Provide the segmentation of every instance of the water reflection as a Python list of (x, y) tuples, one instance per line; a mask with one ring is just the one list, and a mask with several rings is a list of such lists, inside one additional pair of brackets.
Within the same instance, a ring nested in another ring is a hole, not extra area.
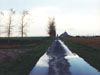
[(59, 41), (61, 40), (55, 40), (48, 50), (47, 53), (47, 55), (51, 58), (49, 60), (49, 64), (48, 75), (71, 75), (71, 73), (69, 69), (70, 65), (68, 62), (68, 60), (64, 58), (64, 57), (68, 55), (72, 55), (72, 53), (66, 49), (65, 48), (67, 47), (63, 47), (61, 42)]
[(48, 75), (71, 75), (71, 72), (69, 70), (70, 65), (66, 59), (65, 58), (61, 58), (57, 59), (54, 58), (50, 59), (49, 64)]
[(76, 54), (75, 53), (73, 54), (63, 42), (58, 39), (54, 41), (52, 45), (51, 45), (47, 51), (39, 60), (36, 65), (32, 70), (30, 73), (30, 75), (100, 75), (100, 72), (99, 72), (94, 68), (91, 66), (85, 61)]
[(32, 70), (29, 75), (48, 75), (48, 67), (49, 65), (48, 64), (49, 58), (45, 53), (39, 60), (35, 66)]
[(70, 67), (70, 71), (72, 74), (73, 75), (100, 75), (100, 72), (99, 72), (85, 61), (81, 58), (77, 56), (73, 57), (69, 57), (65, 58), (68, 59), (68, 63), (69, 62), (71, 66)]
[(69, 48), (64, 45), (66, 44), (62, 44), (64, 43), (59, 40), (55, 40), (52, 44), (47, 51), (47, 55), (55, 58), (59, 58), (62, 57), (62, 58), (66, 56), (73, 56), (73, 53), (68, 49)]

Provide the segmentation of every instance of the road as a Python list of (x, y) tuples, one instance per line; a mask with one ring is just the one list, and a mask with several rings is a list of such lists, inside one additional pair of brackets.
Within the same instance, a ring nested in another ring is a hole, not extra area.
[(35, 66), (32, 70), (29, 75), (100, 75), (100, 72), (99, 72), (94, 68), (87, 63), (88, 62), (84, 61), (84, 59), (80, 57), (76, 54), (71, 52), (68, 48), (62, 41), (57, 38), (48, 49), (44, 54), (39, 60)]

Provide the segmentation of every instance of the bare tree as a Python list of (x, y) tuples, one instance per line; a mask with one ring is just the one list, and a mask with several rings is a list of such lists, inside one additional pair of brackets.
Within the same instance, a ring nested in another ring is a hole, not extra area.
[(48, 33), (50, 37), (55, 37), (56, 35), (56, 31), (55, 22), (55, 18), (49, 18), (49, 24), (48, 29)]
[(26, 26), (27, 26), (27, 22), (26, 22), (25, 18), (28, 14), (28, 11), (23, 11), (21, 18), (21, 24), (19, 28), (20, 30), (21, 37), (23, 38), (24, 35), (27, 35), (27, 30), (25, 30)]
[(13, 14), (15, 14), (15, 11), (12, 9), (11, 8), (8, 14), (8, 23), (6, 27), (6, 31), (5, 31), (7, 34), (8, 39), (8, 43), (10, 43), (10, 38), (12, 33), (13, 25), (12, 26), (13, 18)]
[(16, 12), (12, 9), (11, 9), (8, 15), (9, 19), (8, 18), (9, 21), (7, 27), (7, 34), (8, 38), (10, 38), (13, 26), (12, 24), (12, 20), (13, 14)]

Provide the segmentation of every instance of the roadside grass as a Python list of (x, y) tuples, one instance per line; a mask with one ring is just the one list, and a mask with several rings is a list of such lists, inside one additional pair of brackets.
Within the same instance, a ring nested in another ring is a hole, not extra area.
[[(35, 43), (35, 46), (29, 46), (33, 49), (32, 50), (22, 54), (18, 56), (17, 57), (17, 58), (6, 63), (2, 64), (0, 64), (0, 75), (29, 75), (30, 72), (35, 65), (36, 63), (42, 55), (43, 55), (50, 45), (52, 43), (53, 39), (45, 38), (33, 38), (31, 39), (24, 39), (24, 41), (27, 40), (31, 40), (30, 43), (32, 40), (32, 43)], [(24, 44), (23, 48), (26, 48)], [(23, 39), (19, 40), (22, 41), (22, 40)], [(17, 40), (18, 42), (18, 39)]]
[(100, 49), (99, 48), (95, 48), (87, 45), (85, 44), (80, 43), (70, 40), (66, 39), (62, 39), (63, 42), (64, 40), (64, 43), (68, 46), (70, 50), (74, 51), (76, 53), (86, 61), (91, 65), (97, 69), (99, 72), (100, 70)]

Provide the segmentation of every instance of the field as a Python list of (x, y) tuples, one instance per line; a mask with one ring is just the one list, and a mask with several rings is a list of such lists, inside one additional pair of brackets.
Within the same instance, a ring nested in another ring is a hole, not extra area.
[[(8, 38), (0, 38), (0, 75), (28, 75), (29, 73), (32, 69), (41, 56), (42, 56), (51, 44), (52, 43), (54, 39), (52, 38), (11, 38), (9, 43), (7, 39)], [(80, 57), (85, 58), (83, 59), (87, 61), (87, 62), (98, 70), (100, 71), (100, 46), (99, 48), (100, 43), (100, 39), (99, 37), (91, 38), (93, 37), (89, 38), (75, 37), (71, 37), (73, 38), (66, 38), (62, 39), (67, 46), (74, 52), (78, 54)]]
[(75, 38), (71, 37), (73, 38), (67, 38), (67, 39), (75, 41), (80, 43), (85, 44), (92, 47), (96, 48), (100, 48), (100, 37), (81, 37)]
[(52, 43), (53, 39), (45, 38), (11, 38), (9, 43), (8, 44), (7, 38), (0, 38), (0, 75), (29, 75), (30, 72), (36, 63), (39, 59), (44, 53), (47, 50), (51, 43)]
[(85, 59), (84, 60), (88, 61), (87, 62), (98, 70), (100, 71), (100, 37), (71, 37), (62, 39), (65, 43), (66, 44), (67, 44), (70, 49), (76, 53), (81, 57)]

